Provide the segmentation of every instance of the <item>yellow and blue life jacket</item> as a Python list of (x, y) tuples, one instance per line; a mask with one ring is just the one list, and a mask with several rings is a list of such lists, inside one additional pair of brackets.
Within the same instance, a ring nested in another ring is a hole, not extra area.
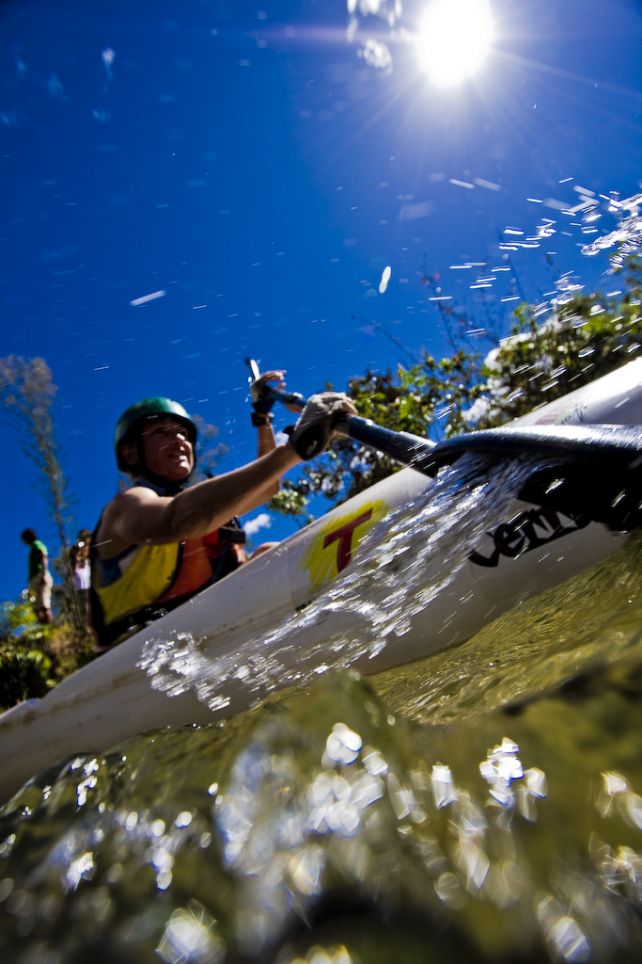
[[(92, 537), (91, 564), (92, 579), (91, 598), (93, 627), (101, 647), (113, 645), (187, 600), (199, 591), (233, 571), (246, 559), (243, 550), (245, 534), (237, 518), (202, 538), (161, 545), (131, 545), (115, 558), (106, 560), (100, 558), (95, 547), (96, 540)], [(151, 488), (159, 494), (163, 494), (157, 486), (145, 481), (134, 483)]]

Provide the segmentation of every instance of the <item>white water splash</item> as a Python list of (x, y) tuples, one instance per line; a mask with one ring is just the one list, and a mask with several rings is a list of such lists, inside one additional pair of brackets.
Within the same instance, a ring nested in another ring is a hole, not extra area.
[[(147, 643), (140, 665), (149, 675), (152, 686), (174, 696), (192, 690), (199, 700), (217, 713), (230, 703), (230, 694), (243, 690), (243, 706), (254, 705), (273, 690), (309, 683), (327, 671), (355, 667), (367, 671), (369, 662), (411, 630), (414, 619), (450, 588), (484, 531), (493, 530), (506, 514), (506, 509), (534, 465), (504, 464), (490, 468), (468, 457), (439, 476), (432, 487), (415, 500), (390, 514), (369, 532), (349, 568), (302, 611), (258, 635), (251, 635), (219, 656), (208, 652), (208, 639), (195, 639), (188, 633), (179, 633), (166, 640)], [(441, 649), (449, 643), (450, 625), (448, 616), (441, 616), (433, 631)], [(470, 598), (452, 601), (452, 619), (458, 608), (472, 602)]]
[(392, 27), (400, 18), (402, 14), (402, 5), (401, 0), (347, 0), (347, 10), (350, 16), (359, 16), (364, 17), (371, 16), (375, 16), (385, 20)]
[[(347, 10), (349, 18), (346, 34), (348, 42), (353, 43), (356, 39), (363, 22), (366, 18), (376, 17), (384, 21), (392, 32), (402, 16), (402, 5), (401, 0), (347, 0)], [(379, 38), (368, 37), (357, 50), (357, 55), (370, 66), (387, 74), (392, 70), (393, 62), (392, 55), (388, 45)]]
[(593, 256), (617, 245), (619, 250), (611, 256), (611, 271), (616, 270), (622, 266), (626, 258), (638, 252), (642, 243), (642, 215), (640, 211), (642, 204), (642, 192), (622, 201), (611, 200), (609, 207), (610, 213), (616, 213), (619, 217), (619, 222), (615, 229), (595, 239), (589, 244), (582, 247), (582, 253), (588, 256)]
[(359, 50), (358, 54), (368, 65), (388, 73), (392, 68), (392, 56), (390, 50), (386, 44), (381, 41), (369, 38)]

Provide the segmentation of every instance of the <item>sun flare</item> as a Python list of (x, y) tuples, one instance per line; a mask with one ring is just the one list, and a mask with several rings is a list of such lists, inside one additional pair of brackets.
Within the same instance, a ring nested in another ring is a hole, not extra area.
[(421, 20), (416, 37), (417, 55), (422, 68), (436, 86), (444, 87), (457, 85), (474, 74), (482, 65), (490, 49), (495, 34), (492, 13), (488, 0), (431, 0)]

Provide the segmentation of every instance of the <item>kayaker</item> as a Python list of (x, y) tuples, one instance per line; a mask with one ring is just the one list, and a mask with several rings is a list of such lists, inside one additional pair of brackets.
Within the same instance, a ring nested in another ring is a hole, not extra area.
[(50, 624), (53, 619), (51, 603), (53, 581), (48, 564), (48, 550), (44, 543), (38, 539), (35, 530), (27, 527), (21, 534), (22, 541), (30, 547), (28, 562), (28, 592), (36, 617), (41, 624)]
[(337, 422), (345, 412), (355, 413), (354, 406), (344, 394), (328, 392), (311, 397), (285, 443), (277, 444), (272, 428), (271, 400), (265, 390), (270, 381), (282, 382), (283, 372), (273, 371), (263, 374), (252, 387), (252, 424), (258, 429), (258, 458), (243, 467), (186, 487), (194, 469), (197, 426), (182, 405), (165, 397), (148, 398), (131, 406), (121, 416), (115, 429), (114, 444), (118, 467), (132, 478), (131, 486), (107, 503), (91, 541), (92, 620), (100, 652), (183, 602), (246, 561), (243, 531), (237, 518), (266, 502), (278, 491), (280, 478), (291, 468), (325, 450)]

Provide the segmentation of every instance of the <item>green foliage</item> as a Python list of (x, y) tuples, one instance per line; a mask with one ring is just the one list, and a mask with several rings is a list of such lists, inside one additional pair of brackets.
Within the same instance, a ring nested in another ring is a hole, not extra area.
[[(346, 391), (353, 401), (360, 416), (395, 431), (438, 440), (463, 429), (462, 411), (479, 395), (478, 379), (479, 357), (460, 349), (449, 358), (438, 360), (426, 353), (420, 362), (409, 367), (399, 365), (396, 372), (368, 372), (349, 381)], [(298, 481), (285, 483), (281, 492), (272, 500), (270, 507), (276, 511), (295, 516), (302, 525), (309, 521), (308, 502), (319, 495), (334, 504), (353, 496), (398, 470), (400, 466), (385, 455), (346, 439), (337, 438), (329, 453), (302, 468)]]
[(491, 354), (482, 368), (483, 381), (478, 394), (487, 401), (487, 410), (475, 423), (474, 428), (493, 427), (520, 416), (606, 374), (637, 355), (642, 345), (642, 317), (640, 303), (642, 296), (642, 264), (632, 259), (626, 269), (626, 290), (620, 301), (609, 305), (608, 299), (599, 293), (577, 296), (559, 305), (543, 324), (538, 324), (536, 314), (530, 307), (522, 305), (515, 312), (516, 320), (510, 336)]
[[(360, 416), (391, 429), (437, 440), (462, 429), (461, 411), (477, 396), (476, 378), (479, 364), (478, 357), (458, 349), (452, 357), (438, 360), (425, 353), (421, 362), (406, 368), (400, 364), (395, 372), (368, 372), (349, 381), (346, 391), (353, 401)], [(330, 452), (303, 468), (297, 482), (285, 482), (282, 490), (272, 501), (270, 507), (285, 514), (295, 515), (303, 525), (309, 520), (308, 501), (318, 495), (334, 504), (351, 497), (399, 469), (399, 465), (385, 455), (346, 439), (336, 438)]]
[(39, 650), (16, 648), (0, 645), (0, 708), (6, 709), (26, 699), (44, 696), (51, 684), (50, 675), (52, 661), (45, 653)]
[(313, 516), (307, 513), (307, 499), (303, 492), (298, 489), (295, 484), (286, 481), (283, 485), (281, 490), (271, 499), (268, 506), (272, 511), (298, 518), (301, 527), (313, 520)]
[(29, 603), (23, 601), (19, 603), (3, 603), (0, 609), (0, 707), (4, 709), (28, 698), (42, 696), (47, 691), (52, 665), (52, 661), (45, 651), (52, 634), (52, 627), (39, 624)]
[(19, 603), (7, 602), (0, 604), (0, 643), (15, 643), (19, 639), (23, 645), (30, 647), (43, 647), (47, 645), (51, 638), (54, 631), (53, 625), (44, 625), (38, 622), (32, 607), (28, 601), (22, 599)]
[(0, 607), (0, 708), (7, 708), (25, 699), (41, 696), (63, 678), (90, 660), (93, 655), (93, 641), (88, 631), (79, 634), (77, 627), (64, 622), (42, 625), (38, 622), (29, 603), (22, 601), (17, 603), (5, 602)]
[[(553, 400), (611, 371), (637, 355), (642, 345), (642, 265), (631, 258), (617, 279), (624, 281), (624, 290), (618, 301), (596, 294), (561, 297), (547, 306), (519, 306), (511, 332), (485, 360), (453, 342), (455, 350), (451, 357), (438, 360), (427, 354), (416, 364), (383, 373), (370, 372), (350, 380), (345, 391), (353, 399), (359, 415), (395, 431), (406, 432), (435, 440), (468, 430), (495, 427)], [(272, 508), (305, 519), (309, 500), (321, 494), (334, 505), (350, 497), (400, 468), (387, 457), (343, 438), (334, 442), (331, 452), (303, 468), (299, 480), (285, 484), (283, 493), (272, 502)]]

